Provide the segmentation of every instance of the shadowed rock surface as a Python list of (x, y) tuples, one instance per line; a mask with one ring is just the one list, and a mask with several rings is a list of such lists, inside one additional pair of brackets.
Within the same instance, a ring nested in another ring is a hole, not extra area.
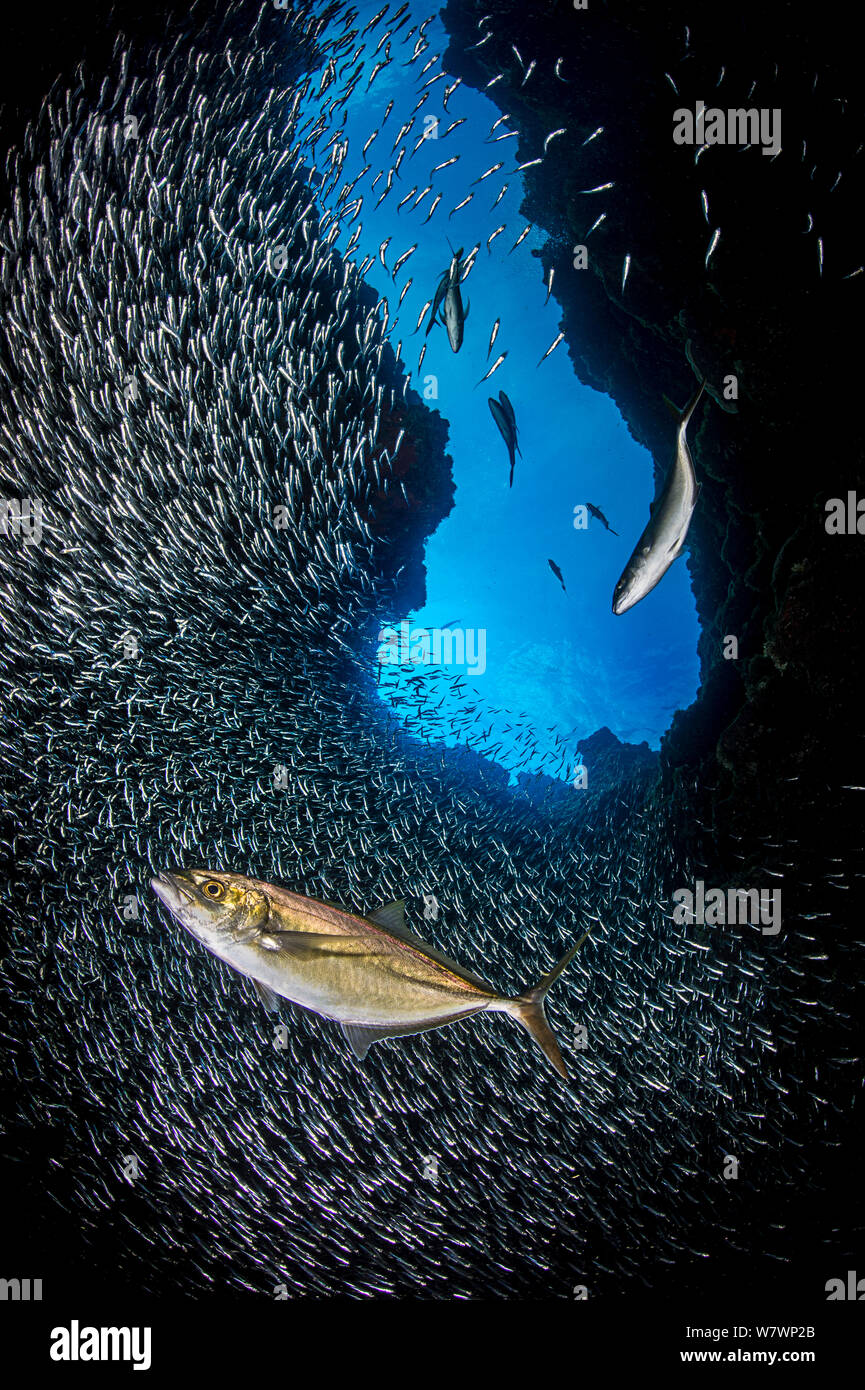
[[(859, 321), (865, 275), (845, 279), (863, 263), (855, 206), (862, 167), (860, 90), (831, 8), (818, 19), (810, 6), (592, 4), (582, 12), (566, 4), (451, 2), (444, 12), (452, 41), (443, 61), (480, 90), (500, 75), (488, 93), (520, 133), (516, 163), (540, 157), (547, 134), (564, 126), (541, 165), (526, 170), (523, 214), (550, 235), (540, 255), (539, 278), (553, 268), (567, 346), (580, 380), (614, 397), (634, 437), (654, 454), (659, 488), (672, 457), (672, 427), (663, 396), (684, 404), (703, 374), (714, 402), (700, 407), (689, 434), (702, 492), (688, 538), (688, 558), (701, 626), (701, 691), (694, 707), (675, 716), (661, 763), (714, 788), (709, 813), (719, 830), (759, 826), (784, 803), (799, 803), (808, 821), (828, 782), (859, 764), (856, 688), (861, 673), (862, 586), (857, 538), (826, 535), (824, 503), (863, 483), (858, 400), (859, 363), (845, 327)], [(707, 146), (695, 164), (695, 148), (673, 144), (673, 113), (701, 101), (712, 107), (780, 109), (783, 148), (776, 160), (753, 148)], [(850, 808), (848, 798), (825, 829), (827, 850)], [(574, 247), (587, 247), (588, 269), (573, 269)], [(723, 659), (726, 635), (738, 639), (738, 660)], [(736, 376), (738, 400), (724, 399), (724, 380)], [(706, 268), (705, 262), (716, 228), (721, 236)]]

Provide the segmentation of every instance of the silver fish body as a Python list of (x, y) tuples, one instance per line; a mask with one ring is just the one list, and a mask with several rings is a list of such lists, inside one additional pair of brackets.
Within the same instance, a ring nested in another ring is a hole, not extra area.
[(614, 590), (612, 608), (614, 614), (619, 615), (627, 611), (647, 595), (660, 581), (682, 550), (699, 494), (699, 490), (686, 437), (687, 425), (706, 387), (703, 381), (681, 415), (677, 433), (676, 453), (661, 495), (653, 506), (650, 518)]
[(460, 290), (459, 279), (455, 278), (449, 283), (444, 297), (442, 314), (451, 348), (456, 354), (462, 345), (464, 336), (464, 325), (468, 312), (468, 305), (464, 310)]
[(514, 998), (498, 994), (490, 984), (406, 930), (402, 902), (391, 903), (369, 918), (246, 876), (203, 869), (157, 874), (150, 886), (175, 919), (219, 959), (254, 982), (262, 1002), (272, 1012), (281, 997), (339, 1023), (358, 1058), (362, 1059), (374, 1041), (431, 1030), (482, 1011), (508, 1013), (524, 1026), (561, 1076), (567, 1078), (565, 1063), (543, 1012), (543, 995), (576, 953), (579, 941), (539, 985)]

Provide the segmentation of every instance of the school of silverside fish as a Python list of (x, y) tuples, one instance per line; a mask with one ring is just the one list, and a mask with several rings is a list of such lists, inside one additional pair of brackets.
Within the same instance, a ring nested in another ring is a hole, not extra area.
[[(811, 923), (796, 914), (793, 849), (768, 845), (747, 863), (754, 882), (785, 882), (785, 949), (753, 927), (714, 933), (672, 922), (670, 889), (712, 873), (685, 797), (663, 798), (645, 772), (603, 797), (550, 782), (544, 796), (509, 787), (478, 738), (471, 753), (435, 743), (435, 714), (445, 673), (417, 672), (415, 718), (400, 725), (376, 694), (374, 635), (395, 593), (377, 507), (399, 484), (379, 429), (383, 409), (424, 412), (399, 383), (386, 326), (333, 246), (337, 218), (317, 215), (306, 175), (315, 141), (339, 120), (355, 48), (371, 53), (390, 22), (384, 12), (362, 35), (351, 10), (294, 4), (285, 11), (231, 4), (214, 27), (174, 39), (135, 76), (121, 37), (106, 81), (51, 95), (11, 165), (12, 212), (2, 223), (2, 488), (44, 501), (42, 545), (2, 544), (2, 772), (11, 875), (4, 988), (23, 1124), (53, 1127), (53, 1199), (76, 1218), (84, 1243), (114, 1239), (116, 1273), (142, 1290), (476, 1297), (615, 1291), (722, 1250), (784, 1249), (783, 1220), (754, 1238), (754, 1210), (763, 1190), (803, 1190), (814, 1178), (797, 1136), (832, 1119), (838, 1104), (795, 1049), (801, 1025), (821, 1010), (830, 967)], [(334, 1024), (289, 1008), (271, 1018), (244, 982), (167, 921), (147, 888), (151, 875), (170, 866), (231, 869), (363, 912), (405, 896), (410, 927), (509, 993), (534, 983), (584, 930), (592, 934), (552, 992), (548, 1009), (572, 1078), (564, 1085), (509, 1020), (485, 1017), (377, 1046), (360, 1067)], [(320, 128), (301, 128), (300, 83), (323, 67)], [(402, 10), (388, 45), (424, 48)], [(719, 1181), (725, 1154), (743, 1163), (738, 1183)], [(273, 275), (266, 252), (285, 243), (286, 268)], [(837, 1030), (849, 1001), (839, 983), (833, 1002)], [(422, 895), (436, 895), (439, 917), (425, 921)], [(124, 117), (140, 117), (138, 139), (123, 139)], [(338, 155), (325, 177), (340, 191)]]

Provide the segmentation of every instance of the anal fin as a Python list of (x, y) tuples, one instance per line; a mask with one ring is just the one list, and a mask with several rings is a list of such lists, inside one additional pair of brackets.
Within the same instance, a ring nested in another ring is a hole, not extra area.
[(280, 997), (268, 986), (257, 979), (252, 978), (252, 983), (258, 996), (268, 1013), (274, 1013), (279, 1009), (280, 1001)]
[(482, 1011), (487, 1007), (485, 1002), (477, 1007), (457, 1012), (426, 1023), (411, 1023), (407, 1025), (374, 1025), (346, 1022), (340, 1025), (357, 1059), (363, 1061), (370, 1046), (375, 1042), (393, 1037), (406, 1036), (432, 1030), (470, 1016), (474, 1013)]

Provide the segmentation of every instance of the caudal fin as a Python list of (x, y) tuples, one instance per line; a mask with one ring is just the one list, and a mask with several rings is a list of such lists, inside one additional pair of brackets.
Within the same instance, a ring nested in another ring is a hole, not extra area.
[(707, 379), (704, 377), (683, 411), (667, 396), (663, 394), (663, 400), (669, 411), (676, 420), (679, 427), (686, 426), (705, 389)]
[(549, 1025), (544, 1008), (544, 997), (551, 986), (574, 957), (579, 948), (591, 933), (586, 932), (580, 939), (561, 959), (553, 969), (533, 988), (507, 1002), (510, 1006), (507, 1011), (523, 1026), (560, 1075), (567, 1080), (568, 1073), (556, 1039)]
[(691, 416), (702, 396), (706, 385), (706, 378), (703, 378), (699, 386), (695, 392), (682, 413), (680, 428), (685, 428), (690, 420)]

